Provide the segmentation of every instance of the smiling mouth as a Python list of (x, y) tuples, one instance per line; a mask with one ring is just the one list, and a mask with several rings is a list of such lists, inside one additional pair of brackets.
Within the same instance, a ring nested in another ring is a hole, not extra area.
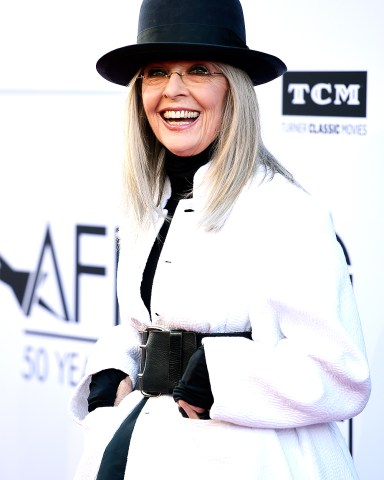
[(196, 120), (200, 115), (199, 111), (180, 110), (174, 111), (176, 110), (171, 110), (167, 111), (164, 111), (162, 114), (163, 119), (170, 125), (186, 125), (191, 124), (196, 121)]

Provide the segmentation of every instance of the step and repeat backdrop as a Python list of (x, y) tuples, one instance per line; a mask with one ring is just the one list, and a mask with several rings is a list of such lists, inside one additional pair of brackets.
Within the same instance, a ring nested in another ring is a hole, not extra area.
[[(95, 61), (107, 51), (135, 41), (140, 0), (90, 1), (4, 1), (1, 18), (0, 115), (0, 309), (1, 409), (0, 426), (3, 439), (0, 455), (0, 480), (69, 480), (73, 475), (82, 450), (82, 431), (68, 415), (68, 401), (83, 372), (89, 350), (102, 332), (119, 322), (115, 283), (116, 261), (115, 236), (120, 206), (120, 174), (123, 146), (124, 89), (105, 82), (95, 71)], [(360, 311), (372, 373), (373, 392), (366, 410), (357, 417), (340, 424), (362, 480), (384, 479), (383, 440), (384, 348), (384, 121), (383, 9), (381, 1), (242, 0), (247, 29), (248, 46), (275, 54), (286, 61), (289, 71), (283, 78), (258, 88), (265, 144), (310, 192), (322, 197), (331, 211), (338, 236), (345, 252)]]

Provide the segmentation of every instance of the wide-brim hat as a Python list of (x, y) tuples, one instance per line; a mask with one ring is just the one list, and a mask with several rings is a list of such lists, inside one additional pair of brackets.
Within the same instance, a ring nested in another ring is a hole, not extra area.
[(97, 70), (106, 80), (124, 86), (128, 85), (138, 70), (150, 63), (164, 61), (189, 61), (200, 60), (224, 63), (240, 68), (249, 75), (254, 85), (266, 83), (282, 75), (287, 69), (284, 63), (277, 57), (263, 52), (249, 49), (246, 43), (246, 34), (242, 7), (238, 0), (179, 0), (175, 1), (165, 0), (144, 0), (141, 7), (138, 26), (137, 44), (121, 47), (106, 54), (99, 59), (96, 66)]

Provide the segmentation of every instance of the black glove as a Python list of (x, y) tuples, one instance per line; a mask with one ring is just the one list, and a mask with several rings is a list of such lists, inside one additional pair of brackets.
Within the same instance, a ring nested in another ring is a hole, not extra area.
[(92, 375), (90, 386), (90, 393), (88, 397), (88, 413), (99, 407), (113, 406), (116, 398), (117, 388), (122, 380), (127, 377), (127, 374), (117, 369), (107, 369)]
[(174, 401), (184, 400), (190, 405), (203, 408), (209, 412), (214, 400), (211, 389), (205, 354), (203, 345), (194, 352), (189, 361), (186, 369), (181, 379), (178, 384), (174, 389), (173, 394)]

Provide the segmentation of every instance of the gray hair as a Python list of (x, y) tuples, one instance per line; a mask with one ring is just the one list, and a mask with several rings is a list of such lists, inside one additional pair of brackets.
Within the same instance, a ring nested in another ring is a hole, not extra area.
[[(229, 86), (223, 111), (223, 120), (216, 140), (206, 180), (209, 186), (209, 194), (206, 200), (200, 223), (207, 231), (217, 231), (222, 228), (235, 201), (243, 188), (255, 175), (260, 165), (264, 165), (265, 177), (272, 178), (277, 172), (293, 182), (293, 177), (273, 156), (263, 145), (260, 132), (259, 108), (255, 91), (249, 76), (241, 70), (225, 64), (218, 64), (214, 66), (224, 73)], [(147, 228), (152, 221), (154, 211), (159, 210), (161, 197), (165, 181), (164, 162), (165, 150), (153, 133), (146, 118), (141, 99), (141, 84), (136, 81), (137, 75), (129, 85), (126, 110), (126, 155), (123, 168), (124, 188), (124, 204), (133, 223), (139, 230)]]

